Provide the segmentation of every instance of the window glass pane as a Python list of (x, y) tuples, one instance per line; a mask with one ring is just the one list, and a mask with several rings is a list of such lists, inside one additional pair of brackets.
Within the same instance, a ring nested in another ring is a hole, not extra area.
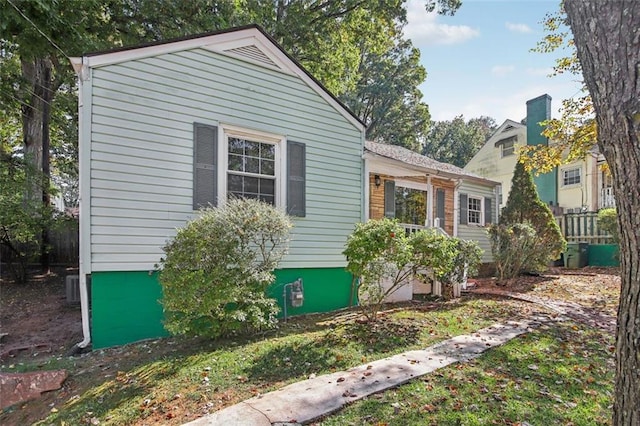
[(260, 163), (260, 173), (264, 175), (268, 175), (273, 176), (275, 173), (275, 162), (272, 160), (261, 160)]
[(260, 160), (257, 158), (246, 157), (245, 162), (245, 166), (244, 171), (248, 173), (252, 173), (259, 174), (260, 172)]
[(275, 195), (275, 181), (272, 179), (260, 179), (260, 186), (259, 191), (262, 195), (263, 194)]
[(259, 199), (264, 202), (269, 204), (273, 205), (275, 204), (274, 197), (275, 196), (265, 195), (260, 195)]
[(275, 159), (275, 145), (262, 143), (261, 145), (260, 143), (260, 157), (264, 159)]
[(243, 169), (243, 157), (239, 155), (229, 154), (228, 159), (228, 168), (229, 170), (238, 171), (242, 171)]
[(244, 142), (246, 142), (242, 139), (236, 138), (229, 138), (229, 153), (242, 154), (243, 154), (244, 150)]
[(398, 186), (396, 186), (395, 191), (396, 217), (400, 223), (424, 225), (426, 220), (426, 192), (420, 190)]
[(244, 182), (244, 188), (243, 188), (245, 193), (252, 193), (256, 194), (259, 192), (258, 189), (258, 183), (259, 179), (258, 178), (245, 176), (244, 178), (243, 176)]
[(250, 141), (246, 141), (245, 144), (245, 155), (255, 157), (259, 157), (260, 155), (260, 145), (262, 145), (258, 142)]
[(243, 180), (242, 176), (232, 174), (228, 174), (228, 190), (234, 192), (242, 192), (243, 188)]

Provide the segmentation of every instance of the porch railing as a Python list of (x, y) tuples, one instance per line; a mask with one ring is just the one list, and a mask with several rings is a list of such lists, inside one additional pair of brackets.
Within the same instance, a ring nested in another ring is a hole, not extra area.
[(433, 229), (437, 232), (443, 235), (448, 236), (449, 236), (447, 232), (443, 229), (438, 226), (430, 227), (429, 227), (422, 225), (411, 224), (401, 223), (400, 225), (404, 227), (405, 231), (406, 234), (409, 235), (418, 231), (428, 229)]
[(604, 208), (615, 207), (615, 200), (613, 194), (613, 188), (611, 187), (606, 187), (608, 188), (603, 188), (601, 189), (600, 198), (599, 208)]

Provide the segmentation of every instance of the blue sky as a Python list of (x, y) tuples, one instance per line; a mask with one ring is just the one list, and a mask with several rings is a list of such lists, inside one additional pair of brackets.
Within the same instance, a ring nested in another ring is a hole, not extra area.
[(420, 86), (424, 101), (429, 105), (433, 121), (448, 120), (461, 114), (467, 119), (485, 115), (493, 117), (499, 126), (505, 119), (521, 120), (526, 114), (526, 101), (545, 93), (552, 97), (552, 114), (556, 118), (563, 99), (576, 95), (580, 88), (575, 75), (548, 77), (559, 54), (543, 54), (530, 51), (544, 35), (542, 24), (545, 14), (558, 10), (559, 0), (463, 0), (463, 4), (454, 17), (427, 14), (424, 8), (424, 0), (408, 0), (408, 23), (405, 34), (421, 52), (421, 61), (428, 73), (426, 82)]

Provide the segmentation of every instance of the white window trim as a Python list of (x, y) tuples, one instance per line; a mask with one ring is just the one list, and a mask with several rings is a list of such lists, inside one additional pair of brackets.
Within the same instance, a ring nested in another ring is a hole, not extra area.
[[(484, 226), (485, 222), (484, 218), (485, 212), (484, 202), (484, 197), (480, 197), (471, 195), (467, 195), (467, 224), (471, 226)], [(471, 210), (469, 207), (472, 199), (479, 201), (480, 208), (480, 212), (479, 223), (471, 222), (470, 219), (470, 213), (478, 210)]]
[(287, 142), (284, 136), (266, 132), (243, 128), (238, 126), (221, 123), (218, 127), (218, 160), (218, 183), (217, 194), (218, 204), (222, 205), (226, 202), (227, 198), (228, 146), (228, 137), (234, 137), (245, 138), (275, 145), (275, 177), (276, 183), (275, 206), (279, 208), (285, 208), (286, 199), (286, 162)]
[[(583, 176), (582, 167), (580, 166), (577, 166), (573, 167), (568, 167), (561, 169), (560, 177), (561, 181), (561, 186), (564, 188), (569, 188), (580, 187), (582, 184), (583, 180)], [(569, 184), (565, 184), (565, 173), (571, 171), (573, 171), (578, 169), (580, 181), (577, 183)]]

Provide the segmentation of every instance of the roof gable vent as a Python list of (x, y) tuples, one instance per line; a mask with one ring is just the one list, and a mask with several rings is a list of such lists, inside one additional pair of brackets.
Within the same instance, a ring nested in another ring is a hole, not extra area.
[(268, 66), (274, 68), (280, 68), (277, 64), (270, 59), (261, 49), (254, 45), (245, 46), (229, 49), (224, 51), (225, 53), (233, 55), (239, 57), (244, 58), (252, 62), (257, 62)]

